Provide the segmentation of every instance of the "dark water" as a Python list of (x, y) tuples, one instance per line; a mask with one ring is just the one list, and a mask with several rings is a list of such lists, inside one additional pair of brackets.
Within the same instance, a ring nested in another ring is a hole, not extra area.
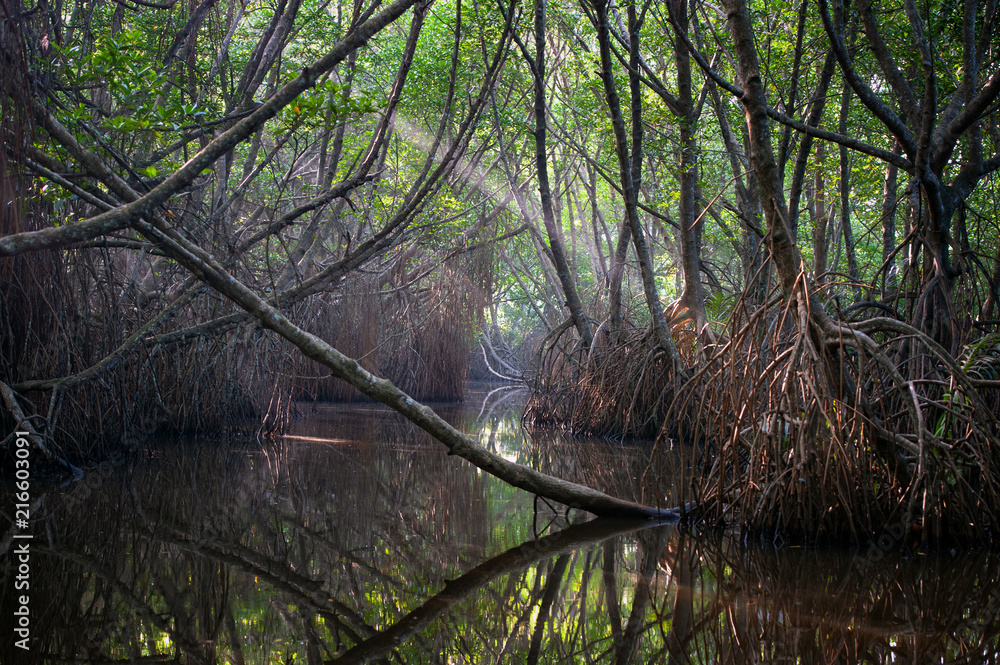
[[(997, 662), (1000, 651), (1000, 557), (983, 553), (925, 555), (869, 550), (842, 552), (748, 548), (715, 536), (681, 533), (672, 527), (593, 521), (580, 514), (562, 515), (449, 456), (422, 434), (381, 407), (332, 405), (308, 414), (281, 444), (162, 443), (142, 449), (130, 464), (91, 470), (80, 483), (35, 491), (30, 562), (30, 651), (15, 648), (15, 547), (9, 525), (14, 503), (9, 485), (0, 494), (0, 663), (312, 663), (336, 662), (445, 663), (689, 663), (966, 663)], [(644, 466), (643, 450), (609, 444), (525, 439), (515, 416), (501, 407), (481, 415), (478, 401), (463, 408), (441, 407), (446, 416), (507, 456), (628, 495)]]

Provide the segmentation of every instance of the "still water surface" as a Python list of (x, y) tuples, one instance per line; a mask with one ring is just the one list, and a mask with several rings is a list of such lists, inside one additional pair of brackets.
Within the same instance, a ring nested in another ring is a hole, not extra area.
[[(36, 491), (31, 564), (31, 651), (15, 649), (11, 622), (15, 604), (9, 522), (10, 486), (1, 490), (3, 539), (0, 543), (0, 662), (249, 664), (392, 663), (813, 663), (991, 663), (1000, 661), (1000, 557), (986, 553), (922, 554), (871, 549), (835, 551), (746, 547), (714, 535), (683, 533), (670, 526), (594, 521), (581, 514), (563, 515), (446, 454), (426, 436), (384, 408), (369, 405), (305, 405), (306, 417), (279, 443), (163, 442), (143, 448), (129, 464), (92, 469), (79, 483)], [(443, 415), (507, 457), (627, 495), (646, 464), (643, 449), (606, 443), (526, 438), (513, 409), (484, 409), (472, 399), (464, 407), (438, 406)]]

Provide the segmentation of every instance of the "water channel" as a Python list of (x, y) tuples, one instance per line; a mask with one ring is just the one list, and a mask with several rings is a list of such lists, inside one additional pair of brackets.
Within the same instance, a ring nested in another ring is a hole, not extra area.
[[(992, 663), (1000, 660), (1000, 556), (984, 552), (926, 553), (897, 548), (892, 542), (839, 551), (765, 547), (649, 523), (589, 521), (585, 514), (564, 513), (483, 474), (380, 405), (301, 404), (304, 415), (280, 442), (163, 441), (141, 445), (127, 462), (92, 468), (80, 482), (35, 490), (32, 525), (30, 651), (16, 648), (12, 621), (16, 600), (9, 510), (12, 486), (1, 489), (0, 596), (0, 664), (79, 663), (303, 664), (380, 662), (403, 663), (896, 663)], [(647, 461), (643, 446), (525, 435), (519, 424), (516, 395), (497, 406), (502, 391), (485, 405), (474, 396), (463, 405), (435, 405), (439, 412), (505, 456), (620, 494), (632, 492)]]

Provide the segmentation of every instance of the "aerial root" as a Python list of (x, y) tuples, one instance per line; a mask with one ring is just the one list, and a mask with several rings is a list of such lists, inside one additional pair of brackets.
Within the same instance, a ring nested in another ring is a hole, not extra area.
[[(1000, 439), (996, 412), (1000, 395), (995, 382), (975, 379), (933, 339), (904, 323), (890, 319), (871, 319), (852, 326), (810, 313), (808, 302), (778, 300), (756, 309), (739, 304), (728, 341), (719, 347), (669, 404), (654, 454), (669, 440), (682, 443), (687, 459), (672, 474), (706, 519), (722, 524), (738, 524), (747, 536), (806, 542), (864, 542), (895, 523), (929, 541), (986, 542), (993, 539), (1000, 513), (1000, 452), (989, 442)], [(930, 356), (934, 363), (910, 363), (906, 354)]]

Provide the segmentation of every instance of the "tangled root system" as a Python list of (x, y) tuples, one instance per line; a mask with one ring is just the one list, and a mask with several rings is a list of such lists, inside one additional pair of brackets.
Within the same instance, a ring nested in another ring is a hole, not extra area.
[(674, 399), (656, 447), (681, 444), (688, 452), (689, 462), (676, 469), (677, 481), (686, 487), (706, 518), (720, 524), (737, 524), (747, 537), (806, 543), (862, 542), (891, 528), (898, 538), (977, 545), (995, 540), (1000, 512), (1000, 424), (996, 417), (1000, 383), (993, 379), (1000, 368), (1000, 339), (984, 338), (955, 358), (926, 334), (894, 318), (874, 318), (848, 325), (814, 314), (817, 298), (774, 299), (759, 308), (739, 304), (727, 339)]

